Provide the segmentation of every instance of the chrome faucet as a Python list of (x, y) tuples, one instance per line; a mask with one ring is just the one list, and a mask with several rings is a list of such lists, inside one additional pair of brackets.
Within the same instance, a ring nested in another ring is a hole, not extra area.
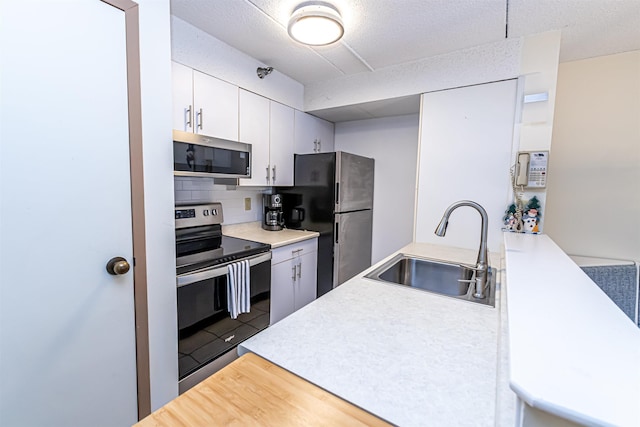
[(488, 225), (488, 217), (486, 211), (482, 206), (475, 202), (467, 200), (461, 200), (450, 205), (445, 211), (442, 218), (435, 231), (436, 235), (442, 237), (445, 235), (450, 215), (456, 209), (462, 206), (467, 206), (472, 207), (480, 213), (481, 217), (481, 234), (480, 245), (475, 268), (475, 291), (473, 295), (475, 298), (482, 299), (486, 297), (485, 290), (487, 282), (489, 266), (487, 245)]

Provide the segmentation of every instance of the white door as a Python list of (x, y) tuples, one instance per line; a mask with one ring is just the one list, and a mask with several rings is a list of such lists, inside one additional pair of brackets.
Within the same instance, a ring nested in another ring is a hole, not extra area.
[(2, 206), (0, 212), (0, 425), (93, 426), (125, 426), (137, 422), (133, 271), (118, 277), (107, 274), (105, 266), (110, 258), (120, 255), (133, 264), (132, 253), (124, 12), (99, 1), (20, 1), (3, 2), (1, 32), (1, 99), (0, 190)]

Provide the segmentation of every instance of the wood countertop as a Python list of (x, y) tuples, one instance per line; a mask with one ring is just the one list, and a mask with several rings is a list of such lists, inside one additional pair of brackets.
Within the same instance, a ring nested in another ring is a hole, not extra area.
[(247, 425), (298, 426), (330, 425), (335, 426), (390, 426), (386, 422), (252, 353), (247, 353), (224, 368), (137, 423), (134, 427), (217, 426)]

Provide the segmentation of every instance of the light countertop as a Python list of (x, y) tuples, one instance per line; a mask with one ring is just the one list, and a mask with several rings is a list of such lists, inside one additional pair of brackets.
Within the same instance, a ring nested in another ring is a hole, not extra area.
[(287, 245), (318, 237), (319, 233), (312, 231), (284, 229), (279, 231), (270, 231), (262, 229), (261, 222), (251, 222), (247, 223), (227, 225), (222, 225), (222, 230), (223, 234), (232, 237), (255, 241), (261, 243), (270, 244), (273, 249)]
[[(493, 426), (495, 421), (498, 368), (498, 336), (500, 332), (500, 297), (497, 291), (495, 308), (409, 288), (363, 278), (367, 270), (240, 345), (239, 353), (253, 352), (332, 393), (394, 424), (405, 426), (418, 425), (445, 426)], [(413, 243), (398, 252), (474, 264), (477, 252), (473, 250), (454, 249), (436, 245)], [(491, 266), (499, 266), (500, 260), (494, 259)]]
[(612, 259), (604, 258), (590, 257), (584, 256), (570, 255), (570, 257), (575, 263), (581, 267), (607, 266), (633, 265), (635, 261), (629, 260)]
[(531, 406), (578, 423), (592, 425), (640, 426), (640, 330), (548, 236), (505, 233), (505, 250), (511, 387), (523, 401)]

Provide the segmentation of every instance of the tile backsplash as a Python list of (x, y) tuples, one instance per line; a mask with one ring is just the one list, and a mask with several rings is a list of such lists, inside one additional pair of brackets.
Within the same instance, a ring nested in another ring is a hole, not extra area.
[[(258, 221), (262, 221), (263, 213), (262, 194), (271, 192), (271, 187), (231, 187), (224, 185), (216, 185), (212, 178), (190, 177), (174, 177), (174, 181), (175, 201), (176, 205), (195, 203), (202, 203), (219, 202), (223, 205), (224, 225)], [(245, 210), (245, 198), (251, 198), (251, 209)]]

